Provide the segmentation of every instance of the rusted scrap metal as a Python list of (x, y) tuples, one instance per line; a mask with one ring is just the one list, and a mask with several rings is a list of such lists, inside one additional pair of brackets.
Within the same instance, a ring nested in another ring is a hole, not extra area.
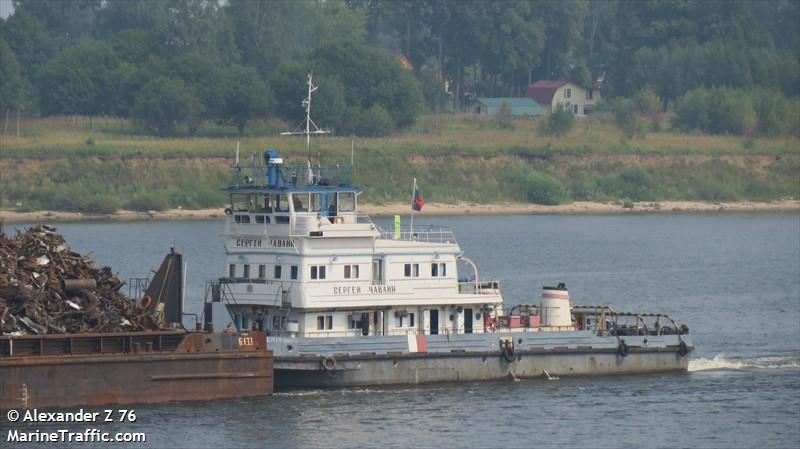
[(19, 335), (32, 334), (125, 332), (157, 329), (150, 314), (138, 308), (133, 300), (119, 292), (123, 284), (108, 267), (97, 268), (90, 258), (72, 251), (55, 228), (47, 226), (35, 226), (10, 238), (0, 231), (0, 335)]

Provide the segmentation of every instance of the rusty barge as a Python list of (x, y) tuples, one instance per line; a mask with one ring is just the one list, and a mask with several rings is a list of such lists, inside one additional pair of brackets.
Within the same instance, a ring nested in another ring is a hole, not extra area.
[(257, 331), (237, 334), (188, 332), (184, 331), (157, 331), (102, 334), (77, 334), (0, 337), (0, 409), (59, 407), (83, 405), (96, 406), (110, 404), (154, 403), (190, 400), (206, 400), (266, 395), (271, 394), (273, 388), (272, 353), (266, 349), (266, 334)]
[(151, 280), (140, 279), (129, 283), (141, 286), (129, 297), (118, 293), (123, 284), (108, 268), (97, 269), (90, 259), (71, 251), (62, 237), (48, 226), (38, 226), (12, 240), (0, 232), (0, 409), (19, 409), (222, 399), (269, 395), (273, 390), (272, 352), (267, 349), (265, 332), (217, 332), (187, 331), (181, 323), (186, 315), (183, 311), (183, 261), (181, 253), (171, 250)]

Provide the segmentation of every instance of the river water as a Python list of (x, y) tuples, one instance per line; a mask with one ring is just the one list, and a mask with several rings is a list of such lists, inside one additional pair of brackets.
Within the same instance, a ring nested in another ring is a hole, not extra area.
[[(147, 432), (147, 444), (135, 447), (309, 447), (318, 448), (501, 447), (800, 447), (800, 214), (747, 214), (425, 217), (423, 212), (414, 223), (451, 225), (465, 253), (477, 263), (482, 277), (493, 276), (500, 280), (506, 303), (538, 302), (541, 286), (565, 281), (576, 304), (610, 303), (618, 310), (663, 311), (690, 326), (696, 347), (688, 374), (441, 384), (416, 386), (290, 391), (256, 399), (133, 407), (139, 419), (134, 424), (101, 425), (101, 431)], [(100, 264), (112, 266), (122, 279), (146, 276), (157, 267), (171, 243), (184, 253), (188, 266), (187, 311), (200, 311), (205, 282), (226, 272), (221, 241), (222, 221), (107, 223), (62, 223), (56, 225), (75, 250), (92, 254)], [(37, 425), (42, 430), (59, 427)], [(388, 221), (377, 222), (388, 229)]]

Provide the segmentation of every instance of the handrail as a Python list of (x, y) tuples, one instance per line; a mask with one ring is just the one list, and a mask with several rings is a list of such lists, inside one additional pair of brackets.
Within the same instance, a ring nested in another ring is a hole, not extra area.
[(396, 240), (441, 243), (448, 243), (457, 244), (457, 241), (450, 227), (431, 225), (422, 225), (411, 228), (410, 226), (402, 226), (399, 233), (394, 230), (396, 229), (386, 230), (377, 226), (376, 227), (380, 234), (380, 238), (386, 240)]

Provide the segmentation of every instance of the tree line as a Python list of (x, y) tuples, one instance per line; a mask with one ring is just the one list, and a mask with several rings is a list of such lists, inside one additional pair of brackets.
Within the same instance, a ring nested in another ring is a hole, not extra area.
[[(254, 117), (277, 117), (291, 122), (301, 118), (305, 74), (313, 70), (320, 89), (315, 103), (321, 123), (341, 134), (379, 135), (409, 126), (422, 111), (461, 110), (471, 97), (523, 96), (529, 83), (539, 79), (566, 79), (582, 85), (601, 87), (604, 98), (633, 97), (639, 92), (653, 92), (660, 110), (688, 111), (691, 97), (707, 92), (733, 96), (742, 91), (750, 100), (750, 109), (744, 105), (743, 129), (760, 129), (758, 114), (777, 115), (764, 109), (774, 103), (782, 106), (800, 94), (800, 3), (792, 0), (761, 2), (738, 0), (626, 1), (554, 0), (326, 0), (286, 1), (230, 0), (150, 0), (146, 2), (119, 0), (14, 0), (14, 14), (0, 22), (0, 104), (3, 112), (21, 110), (26, 116), (75, 114), (132, 117), (153, 134), (170, 135), (179, 127), (192, 135), (207, 119), (236, 127), (241, 134)], [(696, 125), (707, 132), (727, 132), (742, 126)], [(771, 130), (787, 128), (783, 125), (764, 125)], [(760, 101), (762, 94), (779, 100)], [(747, 118), (752, 108), (757, 118)]]

